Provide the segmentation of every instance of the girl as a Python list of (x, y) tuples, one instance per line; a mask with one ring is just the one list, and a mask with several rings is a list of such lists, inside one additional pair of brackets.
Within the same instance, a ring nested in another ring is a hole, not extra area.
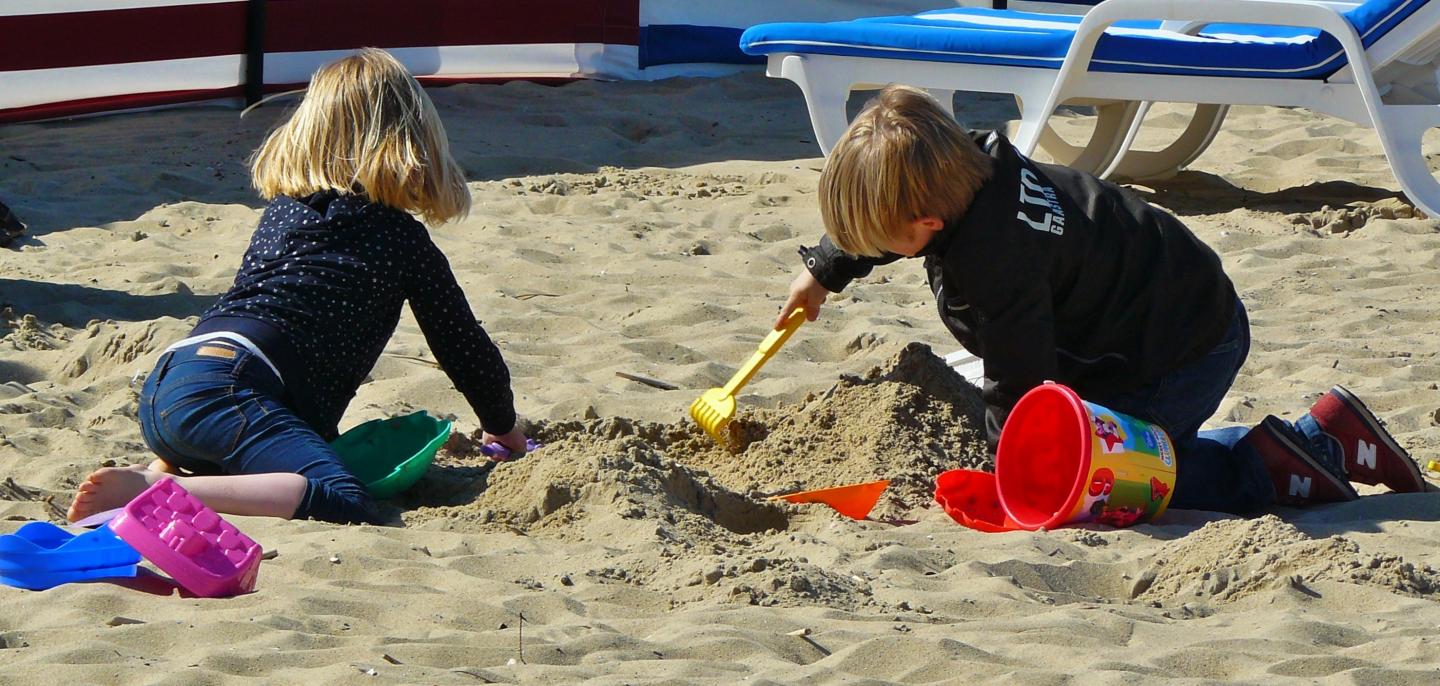
[(190, 336), (164, 351), (141, 391), (139, 417), (146, 444), (162, 458), (149, 467), (104, 468), (89, 475), (67, 513), (72, 521), (123, 505), (175, 466), (193, 475), (176, 477), (183, 486), (219, 513), (375, 523), (379, 514), (361, 482), (348, 472), (327, 442), (336, 437), (339, 420), (396, 327), (404, 300), (409, 304), (437, 360), (480, 418), (487, 442), (496, 440), (517, 455), (525, 452), (526, 436), (518, 430), (508, 370), (499, 352), (475, 318), (447, 262), (411, 211), (432, 222), (445, 222), (468, 214), (470, 198), (460, 169), (450, 156), (446, 135), (433, 103), (400, 63), (384, 51), (368, 49), (318, 69), (298, 110), (266, 138), (250, 163), (255, 188), (269, 202), (231, 288), (202, 317)]

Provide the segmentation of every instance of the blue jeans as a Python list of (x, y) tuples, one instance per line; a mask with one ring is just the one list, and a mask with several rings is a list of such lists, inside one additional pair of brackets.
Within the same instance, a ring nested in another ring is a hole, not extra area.
[(1237, 297), (1233, 318), (1224, 338), (1204, 357), (1174, 370), (1152, 383), (1139, 389), (1106, 397), (1086, 398), (1106, 407), (1161, 426), (1171, 438), (1177, 453), (1176, 481), (1170, 506), (1182, 509), (1199, 509), (1242, 514), (1265, 508), (1275, 502), (1274, 488), (1261, 458), (1243, 439), (1250, 430), (1247, 426), (1199, 431), (1201, 425), (1212, 416), (1233, 383), (1250, 350), (1249, 321), (1243, 306)]
[(224, 340), (213, 340), (180, 348), (162, 355), (141, 390), (139, 416), (143, 436), (149, 448), (172, 465), (199, 474), (251, 474), (289, 472), (307, 477), (306, 492), (293, 517), (340, 522), (379, 522), (378, 509), (361, 482), (345, 468), (339, 456), (317, 432), (286, 407), (282, 382), (264, 361), (243, 348)]

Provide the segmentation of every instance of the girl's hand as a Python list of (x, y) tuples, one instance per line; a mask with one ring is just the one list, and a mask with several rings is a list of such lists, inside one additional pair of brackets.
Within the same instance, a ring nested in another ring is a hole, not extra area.
[(820, 308), (831, 292), (819, 283), (808, 270), (802, 267), (799, 273), (791, 283), (788, 297), (775, 322), (774, 327), (778, 331), (784, 328), (784, 323), (798, 306), (804, 308), (807, 320), (812, 322), (817, 320)]
[(516, 459), (524, 455), (527, 451), (527, 437), (518, 427), (507, 433), (499, 435), (483, 432), (482, 444), (498, 443), (506, 447), (511, 452), (511, 459)]

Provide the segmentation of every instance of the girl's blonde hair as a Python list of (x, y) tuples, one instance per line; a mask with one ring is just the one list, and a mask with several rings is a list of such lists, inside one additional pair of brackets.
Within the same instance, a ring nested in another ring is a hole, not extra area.
[(962, 217), (993, 170), (993, 161), (973, 142), (962, 127), (926, 92), (910, 87), (891, 84), (867, 104), (833, 148), (820, 177), (819, 204), (827, 233), (838, 248), (852, 255), (876, 257), (883, 255), (889, 238), (900, 235), (908, 223), (923, 217), (936, 217), (948, 222)]
[(440, 223), (468, 214), (471, 200), (462, 171), (450, 155), (447, 137), (435, 107), (422, 87), (395, 58), (380, 49), (366, 48), (350, 56), (325, 65), (313, 75), (305, 97), (289, 119), (272, 131), (251, 159), (252, 184), (267, 201), (279, 195), (301, 197), (326, 190), (363, 194), (375, 202), (419, 214), (427, 221)]

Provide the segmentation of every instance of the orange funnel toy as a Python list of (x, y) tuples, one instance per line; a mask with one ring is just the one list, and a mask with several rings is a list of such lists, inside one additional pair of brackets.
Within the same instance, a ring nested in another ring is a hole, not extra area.
[(858, 520), (865, 519), (877, 503), (879, 498), (888, 486), (889, 480), (871, 482), (779, 495), (770, 498), (788, 501), (795, 504), (820, 503), (827, 505), (844, 516)]

